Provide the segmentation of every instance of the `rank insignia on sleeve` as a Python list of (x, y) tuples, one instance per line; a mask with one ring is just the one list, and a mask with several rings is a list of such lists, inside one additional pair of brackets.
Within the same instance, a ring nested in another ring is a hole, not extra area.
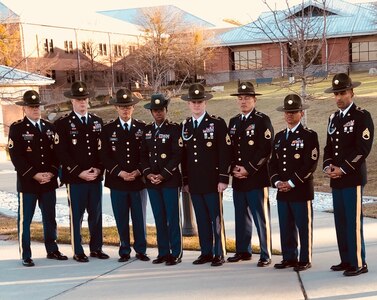
[(370, 132), (368, 128), (367, 128), (363, 131), (362, 136), (364, 140), (369, 140), (370, 138)]
[(8, 149), (12, 149), (14, 147), (14, 143), (12, 139), (10, 138), (8, 142)]
[(231, 140), (229, 134), (227, 134), (226, 137), (226, 143), (227, 145), (231, 145)]
[(54, 142), (55, 144), (59, 144), (59, 137), (58, 133), (55, 133)]
[(267, 129), (264, 134), (266, 140), (267, 139), (271, 139), (272, 135), (271, 136), (271, 131), (268, 129)]
[(312, 151), (312, 152), (311, 156), (312, 160), (317, 160), (318, 158), (318, 149), (316, 148), (315, 147)]

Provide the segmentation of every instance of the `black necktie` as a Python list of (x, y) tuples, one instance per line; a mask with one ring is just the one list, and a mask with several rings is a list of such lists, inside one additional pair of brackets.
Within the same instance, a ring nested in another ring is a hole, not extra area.
[(38, 124), (36, 121), (35, 126), (39, 132), (43, 132), (41, 130), (41, 126), (40, 128), (39, 122)]
[(194, 120), (194, 129), (197, 129), (198, 127), (198, 121), (196, 120)]
[(127, 133), (128, 131), (128, 124), (126, 123), (124, 123), (124, 129)]
[(291, 130), (287, 130), (286, 136), (286, 140), (288, 140), (291, 133)]
[(87, 117), (83, 116), (81, 118), (83, 124), (86, 124), (86, 118)]
[(158, 126), (158, 127), (154, 129), (156, 130), (154, 136), (157, 137), (159, 133), (160, 129), (160, 126)]

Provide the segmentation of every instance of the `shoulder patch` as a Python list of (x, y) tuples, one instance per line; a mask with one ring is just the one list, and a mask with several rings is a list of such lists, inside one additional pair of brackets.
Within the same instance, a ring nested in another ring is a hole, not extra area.
[(260, 118), (264, 117), (264, 114), (258, 111), (256, 111), (255, 114), (255, 116), (262, 117)]

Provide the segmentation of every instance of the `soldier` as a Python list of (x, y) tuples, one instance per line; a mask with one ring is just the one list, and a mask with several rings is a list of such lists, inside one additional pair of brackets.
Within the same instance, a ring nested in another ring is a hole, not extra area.
[(270, 217), (269, 190), (270, 180), (269, 180), (267, 163), (271, 155), (273, 136), (273, 128), (269, 117), (255, 109), (256, 101), (256, 96), (261, 94), (255, 93), (254, 86), (249, 82), (243, 82), (239, 84), (237, 93), (231, 94), (231, 96), (237, 96), (241, 113), (232, 118), (229, 123), (229, 132), (232, 142), (233, 153), (232, 154), (232, 165), (231, 169), (233, 177), (232, 183), (235, 214), (236, 242), (236, 254), (232, 257), (227, 258), (229, 262), (237, 262), (241, 260), (250, 260), (252, 255), (251, 243), (252, 231), (252, 220), (253, 218), (258, 233), (260, 244), (260, 258), (257, 264), (258, 267), (264, 267), (271, 264), (271, 232)]
[[(294, 271), (303, 271), (311, 268), (312, 254), (312, 243), (313, 239), (312, 232), (313, 226), (312, 221), (313, 217), (312, 202), (314, 197), (313, 174), (317, 166), (319, 154), (319, 146), (317, 133), (303, 126), (300, 121), (304, 114), (304, 110), (310, 106), (303, 104), (300, 97), (295, 94), (288, 94), (284, 100), (284, 105), (277, 108), (278, 111), (284, 112), (287, 128), (277, 133), (274, 140), (272, 157), (269, 165), (271, 182), (277, 189), (277, 199), (280, 234), (281, 245), (283, 258), (282, 262), (274, 265), (275, 268), (280, 269), (294, 267)], [(300, 239), (300, 253), (298, 262), (298, 235)]]
[(352, 82), (351, 78), (345, 73), (339, 73), (332, 78), (332, 87), (325, 90), (326, 93), (333, 93), (339, 110), (332, 114), (329, 119), (326, 144), (324, 151), (323, 171), (330, 179), (330, 184), (332, 191), (335, 225), (341, 263), (330, 267), (334, 271), (344, 271), (344, 276), (355, 276), (368, 272), (365, 256), (365, 248), (363, 232), (362, 193), (367, 180), (366, 159), (371, 150), (374, 136), (374, 125), (369, 112), (357, 106), (353, 101), (354, 94), (353, 89), (361, 84), (360, 82)]
[(55, 129), (53, 125), (45, 120), (41, 119), (41, 113), (40, 106), (46, 103), (41, 102), (39, 94), (36, 91), (30, 90), (24, 93), (22, 101), (15, 102), (22, 107), (25, 115), (24, 119), (17, 121), (10, 126), (8, 147), (11, 160), (17, 173), (18, 211), (18, 226), (19, 248), (23, 266), (29, 267), (34, 266), (30, 245), (30, 226), (34, 213), (37, 201), (41, 210), (44, 230), (44, 241), (48, 259), (67, 260), (68, 258), (59, 251), (56, 241), (57, 237), (57, 225), (55, 217), (56, 195), (58, 167), (58, 162), (53, 150), (53, 144)]
[(188, 117), (181, 125), (181, 132), (184, 143), (184, 153), (182, 163), (183, 182), (185, 191), (190, 192), (197, 221), (199, 238), (201, 250), (201, 255), (192, 264), (203, 264), (211, 261), (211, 266), (221, 266), (224, 262), (224, 256), (226, 253), (226, 245), (222, 206), (222, 193), (228, 187), (229, 177), (231, 142), (227, 130), (226, 122), (221, 118), (211, 115), (206, 112), (206, 106), (207, 100), (211, 99), (212, 95), (206, 92), (203, 85), (199, 84), (194, 84), (189, 87), (188, 94), (181, 97), (182, 100), (188, 101), (188, 106), (192, 113), (192, 117)]
[(88, 222), (90, 234), (90, 241), (89, 245), (91, 257), (96, 257), (100, 259), (106, 259), (110, 257), (102, 251), (103, 240), (102, 233), (102, 175), (103, 169), (99, 157), (98, 149), (100, 146), (99, 137), (103, 124), (102, 119), (93, 114), (88, 113), (88, 99), (94, 95), (94, 92), (89, 90), (84, 82), (78, 81), (72, 84), (70, 91), (64, 92), (65, 97), (70, 98), (73, 108), (72, 112), (64, 116), (55, 122), (56, 126), (55, 144), (58, 157), (62, 166), (62, 182), (66, 183), (70, 211), (71, 231), (71, 240), (74, 253), (73, 259), (79, 262), (89, 262), (88, 258), (85, 254), (81, 242), (81, 231), (82, 219), (86, 209), (88, 213)]
[(179, 197), (182, 180), (179, 167), (182, 157), (182, 149), (183, 145), (179, 125), (168, 121), (167, 116), (167, 108), (170, 100), (161, 94), (152, 94), (150, 102), (143, 106), (150, 110), (155, 122), (146, 125), (143, 139), (141, 153), (141, 162), (143, 173), (146, 179), (147, 188), (156, 226), (157, 233), (158, 257), (152, 261), (154, 264), (165, 263), (167, 265), (175, 265), (181, 262), (182, 252), (182, 235), (180, 215)]
[(140, 150), (142, 138), (144, 131), (145, 123), (136, 119), (131, 118), (136, 104), (140, 100), (133, 96), (130, 90), (126, 89), (119, 89), (116, 94), (116, 98), (111, 99), (110, 103), (114, 105), (119, 117), (105, 125), (101, 134), (101, 145), (100, 156), (106, 170), (105, 179), (105, 186), (110, 189), (111, 201), (114, 215), (120, 239), (119, 257), (118, 262), (125, 262), (129, 260), (131, 251), (130, 242), (129, 215), (131, 213), (133, 228), (134, 242), (133, 246), (136, 253), (136, 258), (143, 261), (149, 261), (150, 259), (146, 254), (146, 236), (142, 204), (140, 192), (145, 186), (142, 176), (140, 162)]

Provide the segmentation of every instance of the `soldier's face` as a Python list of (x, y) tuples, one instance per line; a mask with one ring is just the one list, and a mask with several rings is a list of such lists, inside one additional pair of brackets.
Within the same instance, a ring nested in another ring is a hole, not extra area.
[(130, 105), (132, 106), (115, 106), (116, 109), (119, 116), (123, 121), (127, 122), (132, 116), (134, 109), (134, 105)]
[(353, 90), (345, 90), (347, 91), (335, 92), (334, 91), (335, 100), (338, 108), (342, 110), (347, 108), (352, 102), (353, 94), (354, 96)]
[(25, 106), (24, 109), (25, 116), (32, 120), (33, 121), (38, 121), (40, 119), (41, 115), (41, 113), (40, 106)]
[(246, 114), (250, 112), (255, 108), (256, 102), (256, 98), (255, 96), (247, 95), (241, 95), (239, 96), (238, 97), (238, 104), (240, 108), (240, 111), (244, 114)]
[(202, 115), (205, 111), (206, 107), (206, 101), (188, 101), (188, 104), (189, 108), (194, 116), (198, 116), (198, 117)]
[(88, 109), (88, 98), (84, 99), (71, 99), (71, 101), (73, 108), (74, 111), (82, 115), (86, 114)]
[(157, 124), (161, 124), (166, 118), (167, 112), (166, 108), (161, 108), (163, 109), (153, 109), (152, 108), (151, 113), (154, 119)]
[(289, 128), (292, 128), (300, 122), (302, 117), (304, 116), (304, 112), (302, 111), (297, 111), (295, 112), (285, 112), (285, 119), (287, 124)]

